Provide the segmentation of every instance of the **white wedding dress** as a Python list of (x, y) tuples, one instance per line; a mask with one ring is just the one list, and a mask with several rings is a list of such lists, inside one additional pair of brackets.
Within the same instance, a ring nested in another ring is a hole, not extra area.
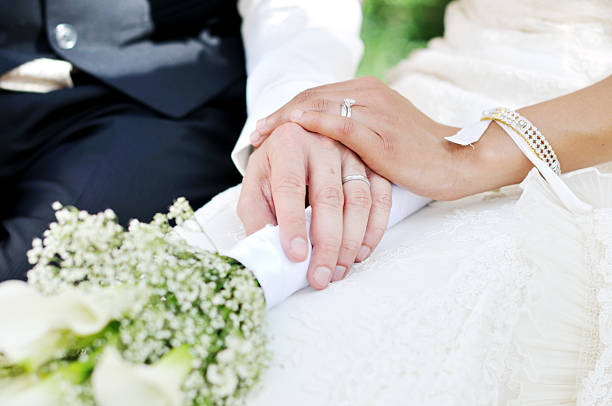
[[(572, 214), (535, 170), (519, 185), (453, 202), (435, 202), (389, 230), (378, 248), (366, 262), (354, 266), (350, 276), (322, 291), (302, 290), (268, 313), (267, 322), (271, 360), (260, 385), (249, 397), (247, 405), (607, 405), (612, 404), (612, 178), (603, 168), (577, 171), (562, 177), (572, 191), (594, 209)], [(431, 117), (447, 124), (463, 126), (478, 120), (481, 110), (502, 105), (514, 108), (549, 99), (586, 86), (612, 74), (612, 0), (509, 0), (502, 2), (486, 0), (460, 0), (450, 4), (446, 14), (446, 35), (400, 64), (390, 75), (392, 85)], [(220, 248), (227, 248), (245, 236), (235, 212), (239, 187), (225, 191), (198, 212), (198, 218)]]

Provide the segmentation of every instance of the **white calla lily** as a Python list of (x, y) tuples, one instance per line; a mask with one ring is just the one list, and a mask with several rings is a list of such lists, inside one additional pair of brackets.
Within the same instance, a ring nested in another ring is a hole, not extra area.
[(62, 406), (63, 401), (57, 380), (53, 377), (41, 380), (36, 375), (26, 375), (19, 378), (12, 379), (8, 381), (0, 381), (0, 405), (5, 406)]
[(193, 358), (185, 345), (172, 350), (156, 363), (152, 365), (133, 364), (123, 360), (115, 348), (106, 349), (93, 372), (92, 379), (92, 387), (97, 406), (131, 406), (136, 405), (159, 406), (180, 406), (185, 403), (181, 387), (186, 377), (191, 370)]
[(0, 351), (9, 362), (16, 363), (27, 361), (34, 367), (54, 356), (58, 349), (63, 348), (62, 341), (68, 335), (72, 333), (79, 336), (86, 336), (99, 332), (113, 319), (119, 316), (133, 305), (137, 297), (136, 292), (120, 288), (103, 288), (90, 292), (74, 289), (63, 290), (61, 294), (49, 296), (42, 295), (32, 286), (20, 281), (8, 281), (0, 284)]

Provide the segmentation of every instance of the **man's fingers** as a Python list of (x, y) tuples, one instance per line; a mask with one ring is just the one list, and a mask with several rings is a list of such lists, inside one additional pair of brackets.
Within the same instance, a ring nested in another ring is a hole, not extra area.
[(238, 215), (243, 223), (247, 235), (254, 233), (268, 224), (276, 224), (276, 220), (274, 207), (271, 196), (268, 178), (268, 170), (262, 150), (251, 155), (244, 179), (243, 179), (241, 192), (237, 208)]
[(306, 153), (300, 141), (305, 131), (300, 127), (294, 124), (285, 124), (277, 129), (279, 135), (273, 147), (269, 148), (268, 157), (271, 170), (270, 177), (271, 191), (276, 212), (276, 218), (280, 227), (281, 244), (285, 252), (290, 259), (296, 262), (304, 261), (308, 254), (307, 235), (306, 230), (305, 211), (306, 175)]
[(350, 118), (340, 117), (342, 116), (309, 111), (295, 110), (291, 114), (291, 121), (298, 124), (307, 130), (311, 132), (320, 134), (340, 142), (355, 152), (367, 163), (367, 156), (378, 151), (381, 140), (377, 134), (358, 122)]
[[(313, 251), (307, 275), (307, 279), (312, 287), (316, 289), (324, 289), (330, 281), (337, 262), (342, 237), (343, 219), (343, 194), (341, 180), (341, 164), (338, 150), (334, 148), (318, 148), (311, 153), (309, 172), (309, 197), (312, 208), (311, 239), (313, 246)], [(326, 140), (331, 145), (332, 141)]]
[(388, 223), (392, 200), (392, 187), (391, 182), (379, 175), (369, 170), (368, 169), (371, 186), (372, 204), (370, 209), (368, 222), (363, 241), (356, 258), (360, 262), (366, 259), (380, 242), (386, 229)]
[[(336, 267), (333, 274), (332, 280), (337, 281), (343, 278), (355, 260), (363, 241), (370, 212), (371, 202), (370, 188), (366, 182), (359, 180), (352, 180), (343, 184), (344, 196), (343, 229), (342, 242)], [(361, 175), (366, 177), (366, 169), (362, 162), (351, 152), (347, 151), (347, 155), (343, 161), (342, 176), (354, 175)]]

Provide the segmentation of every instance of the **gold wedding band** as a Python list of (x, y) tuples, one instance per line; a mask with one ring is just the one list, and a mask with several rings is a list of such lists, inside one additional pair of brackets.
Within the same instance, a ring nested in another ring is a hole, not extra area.
[(362, 181), (365, 182), (370, 188), (370, 182), (366, 176), (357, 174), (353, 174), (355, 175), (348, 175), (343, 177), (342, 179), (342, 183), (343, 185), (348, 182), (356, 180)]

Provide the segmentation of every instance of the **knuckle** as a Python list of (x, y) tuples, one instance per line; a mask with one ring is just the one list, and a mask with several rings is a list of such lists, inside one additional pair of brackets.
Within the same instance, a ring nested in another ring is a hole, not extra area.
[(289, 144), (288, 140), (281, 138), (276, 138), (269, 143), (267, 147), (267, 151), (268, 159), (271, 164), (282, 161), (284, 156), (286, 156), (286, 152)]
[(392, 198), (390, 193), (382, 193), (375, 196), (372, 204), (377, 207), (387, 210), (390, 210), (392, 205)]
[(298, 104), (303, 104), (316, 97), (316, 91), (313, 89), (308, 89), (304, 91), (295, 96), (294, 101)]
[(282, 178), (272, 186), (272, 195), (285, 194), (290, 194), (294, 195), (297, 193), (301, 193), (305, 188), (305, 179), (299, 175), (290, 173), (287, 173), (282, 176)]
[(287, 123), (278, 127), (272, 135), (266, 141), (265, 145), (269, 158), (273, 161), (278, 160), (283, 161), (286, 159), (287, 151), (293, 151), (301, 149), (303, 139), (300, 126), (293, 123)]
[(364, 76), (362, 79), (364, 83), (372, 85), (378, 85), (382, 83), (382, 81), (376, 77), (371, 75), (369, 76)]
[(386, 229), (386, 228), (380, 225), (375, 225), (370, 228), (369, 233), (377, 239), (379, 238), (385, 233)]
[(299, 125), (295, 123), (290, 122), (288, 123), (284, 123), (278, 127), (275, 131), (273, 135), (280, 139), (294, 138), (298, 136), (302, 129)]
[(343, 137), (348, 137), (352, 135), (354, 130), (354, 124), (353, 120), (349, 119), (344, 119), (343, 121), (342, 119), (342, 124), (340, 130), (341, 135), (345, 136)]
[(340, 247), (341, 252), (355, 253), (357, 252), (361, 244), (361, 242), (353, 240), (347, 240), (343, 241)]
[(357, 188), (349, 193), (345, 197), (345, 206), (361, 209), (365, 209), (369, 210), (372, 204), (372, 200), (370, 190), (365, 186)]
[(329, 102), (327, 99), (321, 97), (317, 97), (312, 101), (311, 106), (312, 110), (319, 112), (328, 112)]
[(324, 149), (330, 151), (336, 151), (338, 148), (338, 142), (330, 138), (324, 136), (318, 135), (317, 138), (319, 146)]
[(378, 90), (375, 90), (370, 96), (370, 100), (373, 106), (383, 106), (387, 104), (387, 102), (386, 98), (384, 94)]
[[(306, 224), (305, 219), (303, 215), (291, 215), (283, 219), (282, 225), (289, 228), (300, 231), (304, 229)], [(303, 213), (303, 210), (300, 210), (301, 213)]]
[(383, 114), (379, 115), (379, 118), (384, 124), (387, 128), (395, 128), (397, 121), (396, 117), (392, 115), (388, 114)]
[(383, 153), (388, 156), (392, 158), (395, 158), (395, 156), (397, 149), (394, 142), (393, 142), (389, 139), (386, 137), (381, 137), (382, 147)]
[(336, 186), (326, 186), (320, 191), (315, 195), (315, 200), (312, 205), (319, 206), (323, 206), (331, 208), (338, 209), (343, 206), (343, 194), (340, 188)]
[(326, 237), (319, 239), (315, 244), (316, 250), (320, 253), (331, 256), (337, 254), (340, 247), (340, 243), (339, 239), (332, 237)]

